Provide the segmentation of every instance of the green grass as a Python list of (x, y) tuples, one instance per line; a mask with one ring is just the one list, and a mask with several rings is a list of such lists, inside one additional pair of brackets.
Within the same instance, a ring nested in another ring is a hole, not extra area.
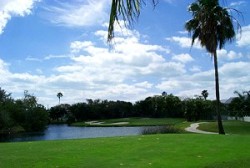
[[(235, 134), (246, 135), (250, 135), (250, 122), (234, 121), (224, 121), (223, 123), (224, 129), (227, 134)], [(200, 124), (199, 129), (206, 131), (215, 132), (219, 131), (218, 130), (217, 126), (217, 122), (210, 122), (208, 123)]]
[[(90, 125), (85, 123), (86, 122), (81, 122), (73, 123), (72, 126), (102, 126), (100, 127), (107, 126), (155, 126), (170, 125), (174, 125), (179, 124), (185, 121), (185, 119), (177, 118), (178, 119), (174, 118), (121, 118), (117, 119), (101, 120), (99, 120), (97, 121), (104, 122), (102, 125), (97, 125), (99, 124), (94, 125)], [(113, 123), (117, 123), (119, 122), (128, 122), (128, 124), (124, 124), (118, 125)]]
[(141, 168), (161, 168), (165, 167), (170, 168), (175, 167), (184, 168), (199, 168), (206, 167), (210, 168), (217, 167), (223, 168), (234, 167), (250, 167), (250, 136), (231, 135), (227, 136), (213, 135), (185, 134), (178, 134), (164, 135), (159, 134), (155, 135), (122, 137), (108, 138), (85, 139), (73, 140), (47, 141), (8, 143), (0, 143), (0, 167), (3, 168), (27, 168), (42, 168), (46, 167), (50, 168), (54, 167), (75, 168), (108, 168), (112, 167)]

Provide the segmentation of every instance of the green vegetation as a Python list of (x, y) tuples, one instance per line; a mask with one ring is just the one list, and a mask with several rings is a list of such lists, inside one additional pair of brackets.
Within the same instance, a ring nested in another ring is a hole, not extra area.
[(244, 91), (241, 93), (237, 91), (234, 92), (238, 97), (233, 98), (231, 102), (230, 102), (228, 106), (229, 114), (231, 116), (233, 116), (237, 118), (239, 117), (250, 116), (250, 91)]
[[(226, 133), (229, 134), (235, 134), (246, 135), (250, 135), (250, 122), (234, 121), (224, 121), (223, 124), (225, 128)], [(200, 124), (199, 129), (206, 131), (215, 132), (217, 132), (218, 128), (217, 127), (217, 123), (215, 122), (210, 122), (208, 123)]]
[[(185, 121), (183, 118), (120, 118), (119, 119), (97, 120), (103, 124), (94, 123), (90, 124), (83, 122), (81, 122), (73, 123), (72, 126), (154, 126), (171, 125), (175, 125), (180, 124)], [(119, 124), (120, 123), (122, 124)]]
[(167, 126), (158, 126), (148, 127), (144, 127), (144, 129), (142, 131), (142, 135), (157, 134), (167, 134), (180, 133), (182, 132), (181, 129), (178, 128), (174, 126), (169, 125)]
[[(187, 121), (208, 120), (213, 118), (214, 112), (214, 102), (210, 100), (206, 100), (202, 97), (198, 97), (193, 99), (189, 98), (181, 101), (178, 97), (171, 94), (164, 93), (163, 95), (157, 95), (152, 97), (148, 97), (143, 100), (138, 101), (133, 104), (129, 102), (121, 101), (95, 100), (89, 99), (85, 102), (77, 103), (72, 105), (66, 104), (61, 104), (50, 108), (49, 113), (50, 118), (52, 122), (64, 121), (70, 124), (77, 122), (82, 122), (94, 120), (103, 120), (121, 118), (173, 118), (186, 118)], [(143, 123), (138, 125), (144, 125)], [(133, 121), (130, 123), (133, 124)]]
[(47, 126), (48, 120), (49, 120), (47, 111), (46, 111), (45, 107), (37, 103), (37, 101), (36, 97), (28, 93), (28, 91), (24, 91), (24, 97), (23, 99), (15, 100), (11, 98), (11, 94), (8, 93), (4, 90), (0, 88), (0, 135), (3, 134), (9, 134), (26, 131), (31, 131), (29, 132), (36, 131), (40, 131), (44, 130)]
[(250, 136), (229, 135), (229, 136), (208, 135), (186, 134), (164, 134), (166, 135), (158, 134), (156, 135), (136, 136), (126, 137), (104, 138), (88, 139), (51, 141), (12, 143), (0, 143), (0, 167), (9, 167), (13, 168), (26, 167), (85, 167), (92, 168), (100, 167), (104, 168), (117, 167), (131, 167), (135, 168), (148, 167), (188, 167), (192, 168), (211, 167), (218, 167), (218, 166), (227, 168), (228, 164), (232, 167), (250, 167), (250, 147)]

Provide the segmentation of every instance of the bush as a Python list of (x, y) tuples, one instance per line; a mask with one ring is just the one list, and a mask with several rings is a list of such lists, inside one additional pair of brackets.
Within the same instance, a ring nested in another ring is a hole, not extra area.
[(173, 126), (169, 125), (167, 126), (158, 126), (146, 127), (142, 130), (142, 134), (144, 135), (151, 134), (163, 134), (176, 133), (180, 133), (180, 130), (177, 128)]

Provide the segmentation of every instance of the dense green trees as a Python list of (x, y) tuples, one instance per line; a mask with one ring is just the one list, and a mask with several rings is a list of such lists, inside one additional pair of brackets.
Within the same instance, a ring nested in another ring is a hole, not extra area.
[(185, 117), (187, 120), (188, 121), (208, 120), (212, 120), (215, 115), (214, 111), (215, 107), (215, 103), (213, 101), (209, 100), (205, 100), (198, 97), (199, 98), (192, 99), (188, 98), (183, 101), (185, 110)]
[(238, 117), (250, 116), (250, 91), (244, 91), (241, 93), (237, 91), (235, 91), (235, 94), (237, 94), (237, 97), (233, 98), (231, 102), (228, 104), (228, 108), (229, 114), (230, 116), (234, 116), (237, 120)]
[(71, 105), (58, 105), (51, 108), (49, 112), (50, 116), (50, 119), (54, 122), (62, 121), (70, 123), (74, 122), (90, 120), (110, 119), (115, 118), (136, 117), (169, 118), (181, 118), (185, 117), (189, 121), (196, 121), (201, 119), (206, 120), (213, 119), (215, 106), (213, 101), (203, 99), (199, 97), (194, 99), (189, 98), (189, 99), (182, 100), (178, 97), (171, 94), (162, 94), (164, 95), (159, 95), (148, 97), (143, 100), (138, 101), (133, 104), (129, 102), (121, 101), (112, 101), (96, 99), (96, 100), (89, 99), (85, 102), (78, 103)]
[[(96, 100), (89, 99), (85, 102), (77, 103), (72, 105), (66, 104), (62, 104), (51, 107), (49, 111), (47, 112), (43, 105), (38, 104), (35, 96), (30, 94), (26, 90), (24, 93), (24, 98), (16, 100), (12, 99), (10, 94), (0, 88), (0, 133), (10, 133), (15, 132), (16, 128), (25, 131), (40, 131), (46, 128), (49, 119), (53, 122), (68, 122), (69, 124), (74, 122), (90, 120), (96, 120), (118, 118), (133, 117), (174, 118), (181, 118), (185, 117), (187, 121), (212, 120), (216, 114), (214, 111), (216, 103), (216, 101), (206, 100), (200, 96), (196, 96), (196, 98), (189, 98), (182, 100), (178, 97), (167, 93), (146, 98), (143, 100), (138, 101), (133, 104), (129, 102), (121, 101), (112, 101), (96, 99)], [(233, 99), (233, 101), (227, 106), (227, 110), (224, 110), (224, 115), (229, 115), (239, 117), (246, 115), (249, 115), (250, 105), (250, 91), (241, 93), (237, 92), (238, 97)]]
[(28, 91), (24, 91), (24, 97), (23, 99), (15, 100), (11, 98), (11, 94), (6, 93), (6, 91), (0, 88), (0, 133), (11, 133), (16, 131), (16, 129), (26, 131), (41, 131), (45, 129), (47, 125), (48, 121), (48, 114), (45, 108), (41, 105), (37, 103), (37, 101), (36, 97), (28, 93)]
[(181, 100), (177, 97), (171, 94), (169, 95), (164, 94), (163, 96), (159, 96), (149, 97), (144, 100), (136, 102), (134, 106), (135, 115), (137, 116), (144, 117), (155, 117), (153, 118), (168, 117), (179, 118), (183, 117), (183, 113), (181, 104)]

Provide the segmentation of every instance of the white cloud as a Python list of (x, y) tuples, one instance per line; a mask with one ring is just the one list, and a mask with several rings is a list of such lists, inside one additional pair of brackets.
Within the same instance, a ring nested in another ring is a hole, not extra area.
[(44, 7), (44, 8), (46, 12), (45, 17), (50, 21), (55, 24), (69, 27), (77, 27), (90, 26), (98, 24), (100, 25), (107, 21), (108, 17), (107, 11), (109, 6), (110, 2), (109, 0), (79, 0), (81, 1), (69, 2), (58, 2), (56, 5), (52, 6), (48, 6)]
[(238, 1), (236, 2), (232, 2), (231, 1), (230, 6), (235, 7), (248, 3), (245, 1)]
[(250, 46), (250, 25), (243, 27), (242, 28), (242, 34), (237, 36), (237, 42), (236, 42), (239, 47), (245, 47)]
[[(234, 62), (230, 63), (227, 63), (225, 64), (221, 67), (219, 72), (224, 76), (227, 77), (231, 77), (232, 80), (236, 80), (234, 79), (237, 78), (244, 76), (245, 77), (249, 76), (249, 80), (250, 79), (250, 75), (247, 70), (249, 68), (250, 64), (249, 62)], [(237, 82), (239, 82), (238, 80)]]
[(241, 52), (237, 53), (236, 52), (231, 50), (231, 51), (228, 52), (227, 50), (223, 49), (219, 50), (217, 50), (218, 58), (225, 60), (233, 60), (241, 58), (243, 56)]
[(152, 88), (153, 84), (148, 82), (149, 81), (145, 81), (140, 83), (135, 83), (134, 85), (138, 87), (145, 88), (149, 89)]
[(41, 62), (43, 60), (35, 57), (28, 56), (25, 60), (28, 61), (34, 61)]
[(176, 90), (180, 88), (181, 84), (181, 81), (173, 80), (170, 80), (162, 82), (160, 84), (156, 85), (156, 89), (157, 88), (161, 90), (168, 91), (166, 92), (172, 91), (176, 89)]
[[(164, 57), (170, 51), (159, 45), (154, 45), (141, 43), (140, 35), (137, 31), (132, 31), (124, 29), (125, 34), (117, 32), (115, 39), (116, 42), (113, 50), (109, 50), (108, 47), (101, 47), (96, 45), (90, 41), (75, 41), (71, 43), (71, 48), (75, 55), (71, 58), (71, 62), (66, 65), (56, 67), (55, 70), (58, 75), (51, 76), (48, 80), (50, 82), (46, 85), (53, 85), (57, 84), (58, 88), (61, 84), (64, 89), (69, 91), (67, 87), (73, 87), (80, 92), (84, 92), (84, 96), (90, 98), (119, 99), (134, 101), (156, 93), (150, 91), (154, 86), (154, 84), (144, 79), (151, 78), (155, 78), (156, 82), (162, 78), (166, 78), (180, 75), (186, 72), (183, 64), (174, 62), (167, 62)], [(95, 34), (101, 39), (106, 35), (101, 31), (99, 31)]]
[(8, 22), (12, 17), (19, 16), (23, 17), (32, 13), (32, 8), (33, 8), (35, 3), (41, 1), (39, 0), (1, 0), (0, 5), (0, 34), (2, 34)]
[(75, 41), (71, 43), (70, 46), (71, 50), (73, 53), (77, 53), (81, 51), (81, 50), (85, 50), (84, 49), (89, 47), (94, 45), (93, 44), (91, 41), (82, 41), (84, 42), (80, 41)]
[[(191, 97), (195, 95), (200, 95), (201, 91), (205, 89), (209, 91), (209, 99), (215, 99), (215, 92), (214, 69), (205, 71), (195, 72), (191, 75), (185, 74), (178, 76), (169, 78), (164, 80), (155, 86), (158, 89), (166, 91), (168, 93), (173, 93), (176, 95), (183, 97)], [(226, 99), (232, 96), (235, 90), (250, 90), (250, 85), (249, 78), (250, 80), (250, 75), (246, 69), (250, 66), (250, 62), (233, 62), (231, 63), (226, 63), (219, 68), (220, 91), (221, 95), (221, 99)]]
[(5, 63), (1, 58), (0, 60), (0, 74), (1, 78), (0, 79), (0, 83), (3, 84), (7, 82), (8, 81), (9, 71), (8, 69), (9, 65), (10, 64)]
[(187, 54), (178, 54), (180, 55), (176, 55), (172, 57), (173, 60), (178, 61), (184, 63), (186, 63), (194, 61), (194, 60), (191, 55)]
[[(41, 64), (48, 63), (43, 60), (50, 60), (56, 58), (69, 58), (62, 64), (58, 63), (56, 67), (45, 69), (38, 69), (41, 67), (36, 67), (34, 71), (30, 73), (14, 73), (9, 70), (9, 65), (0, 59), (0, 75), (5, 77), (0, 78), (1, 86), (8, 91), (14, 93), (14, 95), (22, 96), (24, 90), (28, 90), (33, 93), (38, 97), (40, 103), (50, 106), (57, 104), (58, 100), (56, 95), (59, 91), (63, 92), (64, 96), (61, 103), (72, 103), (81, 102), (88, 98), (97, 99), (95, 98), (114, 100), (121, 100), (134, 101), (143, 99), (148, 96), (160, 94), (164, 91), (180, 96), (191, 96), (200, 94), (203, 89), (209, 90), (209, 98), (214, 99), (214, 72), (213, 68), (202, 72), (201, 64), (196, 65), (196, 60), (186, 66), (185, 63), (190, 62), (194, 59), (188, 54), (174, 55), (171, 60), (170, 55), (173, 55), (169, 49), (162, 46), (143, 42), (143, 37), (138, 31), (124, 29), (123, 32), (117, 29), (114, 47), (111, 51), (106, 44), (106, 41), (102, 41), (106, 34), (106, 30), (99, 30), (94, 33), (99, 41), (94, 42), (88, 39), (73, 41), (69, 43), (70, 51), (64, 55), (50, 55), (42, 59)], [(248, 62), (226, 63), (224, 63), (219, 69), (221, 85), (221, 97), (226, 98), (233, 94), (233, 90), (246, 89), (250, 89), (249, 81), (250, 77), (246, 69), (250, 66)], [(238, 53), (231, 51), (222, 50), (220, 54), (233, 59), (239, 57)], [(45, 71), (49, 71), (50, 75), (45, 75)], [(104, 42), (101, 46), (99, 42)]]
[(167, 38), (165, 39), (171, 42), (173, 42), (177, 43), (180, 47), (185, 48), (189, 48), (193, 47), (197, 49), (201, 49), (202, 47), (201, 48), (199, 41), (198, 43), (198, 39), (197, 41), (196, 39), (192, 47), (191, 43), (192, 45), (192, 39), (187, 37), (183, 37), (173, 36), (174, 37)]
[[(5, 77), (0, 79), (1, 87), (6, 90), (12, 93), (14, 97), (19, 98), (23, 96), (23, 90), (27, 90), (37, 96), (39, 103), (50, 106), (57, 104), (57, 99), (56, 94), (60, 91), (64, 93), (64, 97), (62, 99), (62, 103), (74, 103), (83, 101), (88, 98), (96, 99), (98, 98), (102, 99), (135, 101), (143, 99), (147, 96), (151, 96), (159, 93), (155, 90), (155, 84), (165, 78), (170, 78), (176, 76), (180, 76), (186, 73), (185, 66), (181, 63), (171, 61), (169, 62), (165, 59), (170, 51), (163, 46), (150, 44), (141, 42), (144, 38), (136, 31), (124, 29), (125, 34), (118, 30), (115, 38), (116, 42), (114, 47), (111, 51), (108, 46), (104, 44), (100, 46), (97, 41), (82, 40), (72, 41), (69, 45), (71, 50), (69, 54), (61, 55), (50, 55), (38, 60), (32, 57), (27, 57), (26, 60), (31, 61), (40, 61), (41, 66), (37, 67), (29, 73), (15, 73), (10, 71), (7, 64), (2, 60), (0, 60), (0, 75)], [(42, 64), (46, 64), (48, 60), (56, 58), (64, 58), (67, 57), (67, 61), (54, 67), (46, 69), (42, 68)], [(102, 42), (104, 35), (103, 30), (95, 33), (97, 38)], [(49, 75), (45, 75), (49, 71)]]
[(45, 57), (44, 60), (58, 59), (61, 58), (68, 58), (71, 56), (67, 55), (49, 55)]
[(193, 72), (200, 72), (201, 71), (201, 67), (199, 66), (192, 66), (192, 68), (190, 68), (190, 71)]

